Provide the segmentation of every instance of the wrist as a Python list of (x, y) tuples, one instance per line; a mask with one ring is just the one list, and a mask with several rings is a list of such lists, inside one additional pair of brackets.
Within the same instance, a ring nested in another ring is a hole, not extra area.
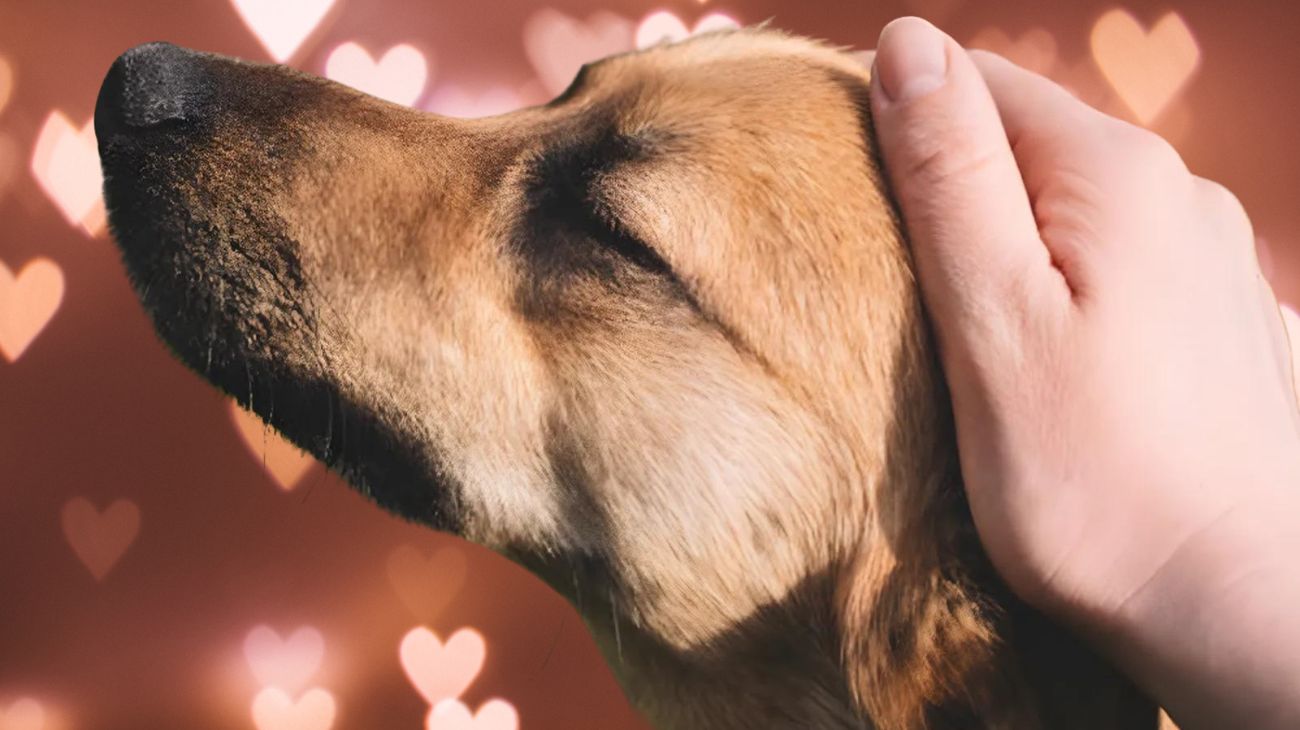
[(1293, 679), (1300, 676), (1300, 577), (1300, 471), (1290, 470), (1282, 485), (1261, 490), (1189, 536), (1150, 578), (1113, 611), (1095, 617), (1084, 628), (1121, 667), (1168, 709), (1185, 730), (1242, 723), (1261, 728), (1300, 726), (1300, 688)]

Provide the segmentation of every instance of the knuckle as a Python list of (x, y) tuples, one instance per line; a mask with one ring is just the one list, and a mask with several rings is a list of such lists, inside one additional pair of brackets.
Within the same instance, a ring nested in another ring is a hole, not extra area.
[(995, 152), (969, 138), (955, 136), (946, 140), (930, 140), (926, 143), (918, 145), (904, 173), (909, 178), (917, 180), (926, 185), (967, 180), (994, 164), (996, 157)]
[(1230, 231), (1248, 234), (1249, 239), (1253, 242), (1253, 226), (1244, 206), (1238, 197), (1221, 183), (1203, 178), (1196, 178), (1197, 186), (1210, 214)]
[(1191, 175), (1174, 147), (1161, 137), (1147, 130), (1117, 119), (1107, 117), (1096, 130), (1091, 147), (1097, 151), (1096, 158), (1082, 163), (1130, 206), (1137, 205), (1149, 206), (1161, 201), (1168, 203), (1180, 198), (1191, 182)]
[(1108, 141), (1112, 148), (1131, 164), (1139, 168), (1159, 174), (1186, 173), (1187, 169), (1179, 153), (1166, 139), (1144, 128), (1115, 119), (1108, 132)]
[(995, 52), (984, 49), (972, 49), (968, 51), (971, 58), (978, 63), (997, 63), (1006, 62), (1006, 58)]

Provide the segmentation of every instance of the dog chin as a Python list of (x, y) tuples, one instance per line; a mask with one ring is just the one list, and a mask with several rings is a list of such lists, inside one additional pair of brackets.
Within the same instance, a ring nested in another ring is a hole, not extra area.
[(456, 501), (457, 489), (431, 449), (407, 426), (404, 417), (394, 409), (371, 403), (362, 403), (346, 395), (338, 385), (320, 377), (292, 372), (282, 365), (264, 365), (260, 368), (249, 367), (250, 376), (241, 380), (237, 370), (211, 374), (210, 379), (244, 406), (255, 412), (299, 446), (343, 477), (350, 485), (383, 508), (399, 516), (445, 532), (462, 534), (461, 513)]
[[(220, 352), (209, 354), (201, 336), (187, 332), (176, 335), (163, 334), (167, 343), (188, 366), (242, 406), (256, 414), (298, 446), (337, 473), (355, 489), (386, 510), (404, 518), (446, 532), (461, 534), (461, 514), (456, 501), (457, 490), (431, 448), (408, 425), (407, 419), (394, 408), (375, 402), (362, 402), (344, 392), (340, 385), (311, 368), (289, 364), (271, 354), (247, 352), (218, 335), (210, 340)], [(176, 346), (177, 341), (188, 343), (183, 349)]]

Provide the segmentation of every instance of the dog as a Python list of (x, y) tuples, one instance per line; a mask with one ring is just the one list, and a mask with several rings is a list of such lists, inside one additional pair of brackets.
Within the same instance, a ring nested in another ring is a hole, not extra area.
[(494, 549), (530, 569), (577, 606), (633, 705), (664, 730), (1004, 728), (1155, 728), (1156, 707), (1106, 662), (1008, 593), (982, 554), (964, 499), (948, 397), (916, 286), (911, 259), (873, 147), (866, 66), (843, 50), (764, 27), (701, 36), (587, 64), (563, 94), (544, 105), (478, 121), (443, 118), (390, 104), (309, 74), (155, 44), (133, 48), (111, 65), (94, 113), (110, 221), (130, 279), (162, 339), (183, 363), (256, 412), (387, 510)]

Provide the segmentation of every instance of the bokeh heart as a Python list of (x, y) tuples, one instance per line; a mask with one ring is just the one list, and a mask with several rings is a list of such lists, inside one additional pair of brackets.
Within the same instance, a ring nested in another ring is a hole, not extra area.
[(19, 153), (17, 145), (11, 136), (0, 132), (0, 200), (4, 197), (14, 178), (14, 174), (18, 168)]
[(335, 700), (329, 692), (321, 688), (313, 688), (305, 692), (295, 701), (288, 693), (277, 687), (267, 687), (255, 696), (252, 706), (252, 716), (257, 730), (328, 730), (332, 727), (336, 712)]
[(1160, 18), (1148, 33), (1131, 13), (1120, 9), (1113, 9), (1102, 15), (1094, 25), (1091, 35), (1091, 49), (1096, 63), (1120, 98), (1144, 125), (1154, 121), (1190, 80), (1200, 61), (1199, 46), (1182, 17), (1171, 11)]
[(46, 726), (46, 714), (42, 705), (37, 701), (31, 698), (22, 698), (15, 701), (6, 708), (0, 706), (0, 730), (43, 730)]
[(940, 23), (948, 18), (957, 8), (961, 4), (961, 0), (904, 0), (904, 4), (910, 13), (914, 14), (936, 23)]
[(275, 61), (282, 63), (289, 59), (324, 18), (334, 4), (334, 0), (232, 0), (233, 6), (242, 20)]
[(0, 56), (0, 113), (3, 113), (12, 95), (14, 83), (14, 76), (12, 66), (4, 56)]
[(401, 44), (391, 47), (377, 61), (358, 43), (348, 42), (337, 47), (328, 57), (325, 67), (325, 76), (369, 94), (402, 105), (411, 106), (419, 99), (432, 72), (430, 65), (424, 54), (411, 45)]
[(61, 304), (65, 286), (62, 270), (56, 263), (46, 258), (37, 258), (30, 261), (15, 275), (0, 261), (0, 355), (10, 362), (16, 362), (51, 320)]
[(558, 94), (566, 88), (584, 63), (629, 50), (633, 48), (634, 26), (630, 19), (605, 11), (597, 11), (584, 21), (572, 18), (554, 9), (544, 8), (533, 13), (524, 23), (523, 34), (524, 50), (544, 88), (551, 94)]
[(1102, 111), (1106, 111), (1113, 105), (1122, 103), (1117, 100), (1115, 93), (1101, 73), (1094, 60), (1089, 55), (1070, 64), (1059, 58), (1051, 78), (1081, 101)]
[(130, 500), (120, 498), (101, 513), (87, 498), (77, 497), (66, 502), (62, 511), (62, 524), (65, 537), (74, 553), (97, 581), (102, 581), (117, 563), (136, 539), (140, 526), (141, 518), (138, 506)]
[(1191, 136), (1195, 120), (1190, 105), (1183, 99), (1174, 99), (1148, 127), (1170, 143), (1181, 153), (1185, 153), (1185, 147)]
[(306, 686), (320, 668), (324, 654), (324, 639), (318, 630), (309, 626), (300, 627), (287, 638), (283, 638), (273, 629), (265, 625), (259, 625), (251, 630), (246, 637), (243, 646), (245, 657), (255, 678), (261, 685), (277, 687), (290, 692), (296, 692)]
[(285, 491), (291, 491), (315, 462), (312, 457), (286, 440), (256, 415), (242, 408), (232, 400), (229, 407), (231, 417), (244, 444), (263, 467), (279, 488)]
[(480, 673), (486, 656), (486, 646), (483, 638), (477, 631), (467, 628), (457, 630), (444, 645), (433, 631), (425, 627), (418, 627), (406, 633), (400, 645), (399, 655), (401, 664), (410, 682), (431, 707), (444, 700), (458, 698)]
[(1042, 28), (1031, 28), (1013, 40), (1005, 31), (997, 27), (987, 27), (978, 32), (966, 45), (967, 47), (988, 50), (1003, 56), (1022, 67), (1043, 75), (1050, 75), (1057, 62), (1057, 45), (1054, 35)]
[(498, 115), (515, 110), (524, 105), (518, 93), (509, 89), (497, 86), (490, 87), (479, 93), (473, 93), (454, 85), (447, 85), (438, 89), (432, 94), (425, 107), (429, 111), (446, 116), (460, 118), (479, 118)]
[(464, 582), (467, 565), (463, 552), (453, 545), (443, 546), (427, 556), (412, 545), (402, 545), (391, 552), (387, 561), (387, 573), (390, 583), (405, 606), (420, 620), (431, 620), (454, 597)]
[(102, 175), (92, 120), (77, 128), (63, 113), (56, 110), (48, 115), (38, 135), (31, 162), (31, 169), (41, 188), (71, 225), (79, 227), (93, 238), (105, 229), (107, 220), (102, 198)]
[(519, 725), (517, 712), (511, 704), (501, 699), (491, 699), (483, 704), (476, 713), (472, 714), (467, 706), (457, 700), (443, 700), (432, 708), (426, 718), (425, 730), (517, 730)]
[(735, 29), (740, 27), (740, 22), (722, 13), (711, 13), (698, 20), (693, 28), (688, 28), (685, 22), (675, 14), (669, 11), (658, 11), (648, 15), (639, 23), (635, 32), (635, 45), (639, 50), (664, 42), (670, 43), (679, 41), (696, 34), (719, 30)]

